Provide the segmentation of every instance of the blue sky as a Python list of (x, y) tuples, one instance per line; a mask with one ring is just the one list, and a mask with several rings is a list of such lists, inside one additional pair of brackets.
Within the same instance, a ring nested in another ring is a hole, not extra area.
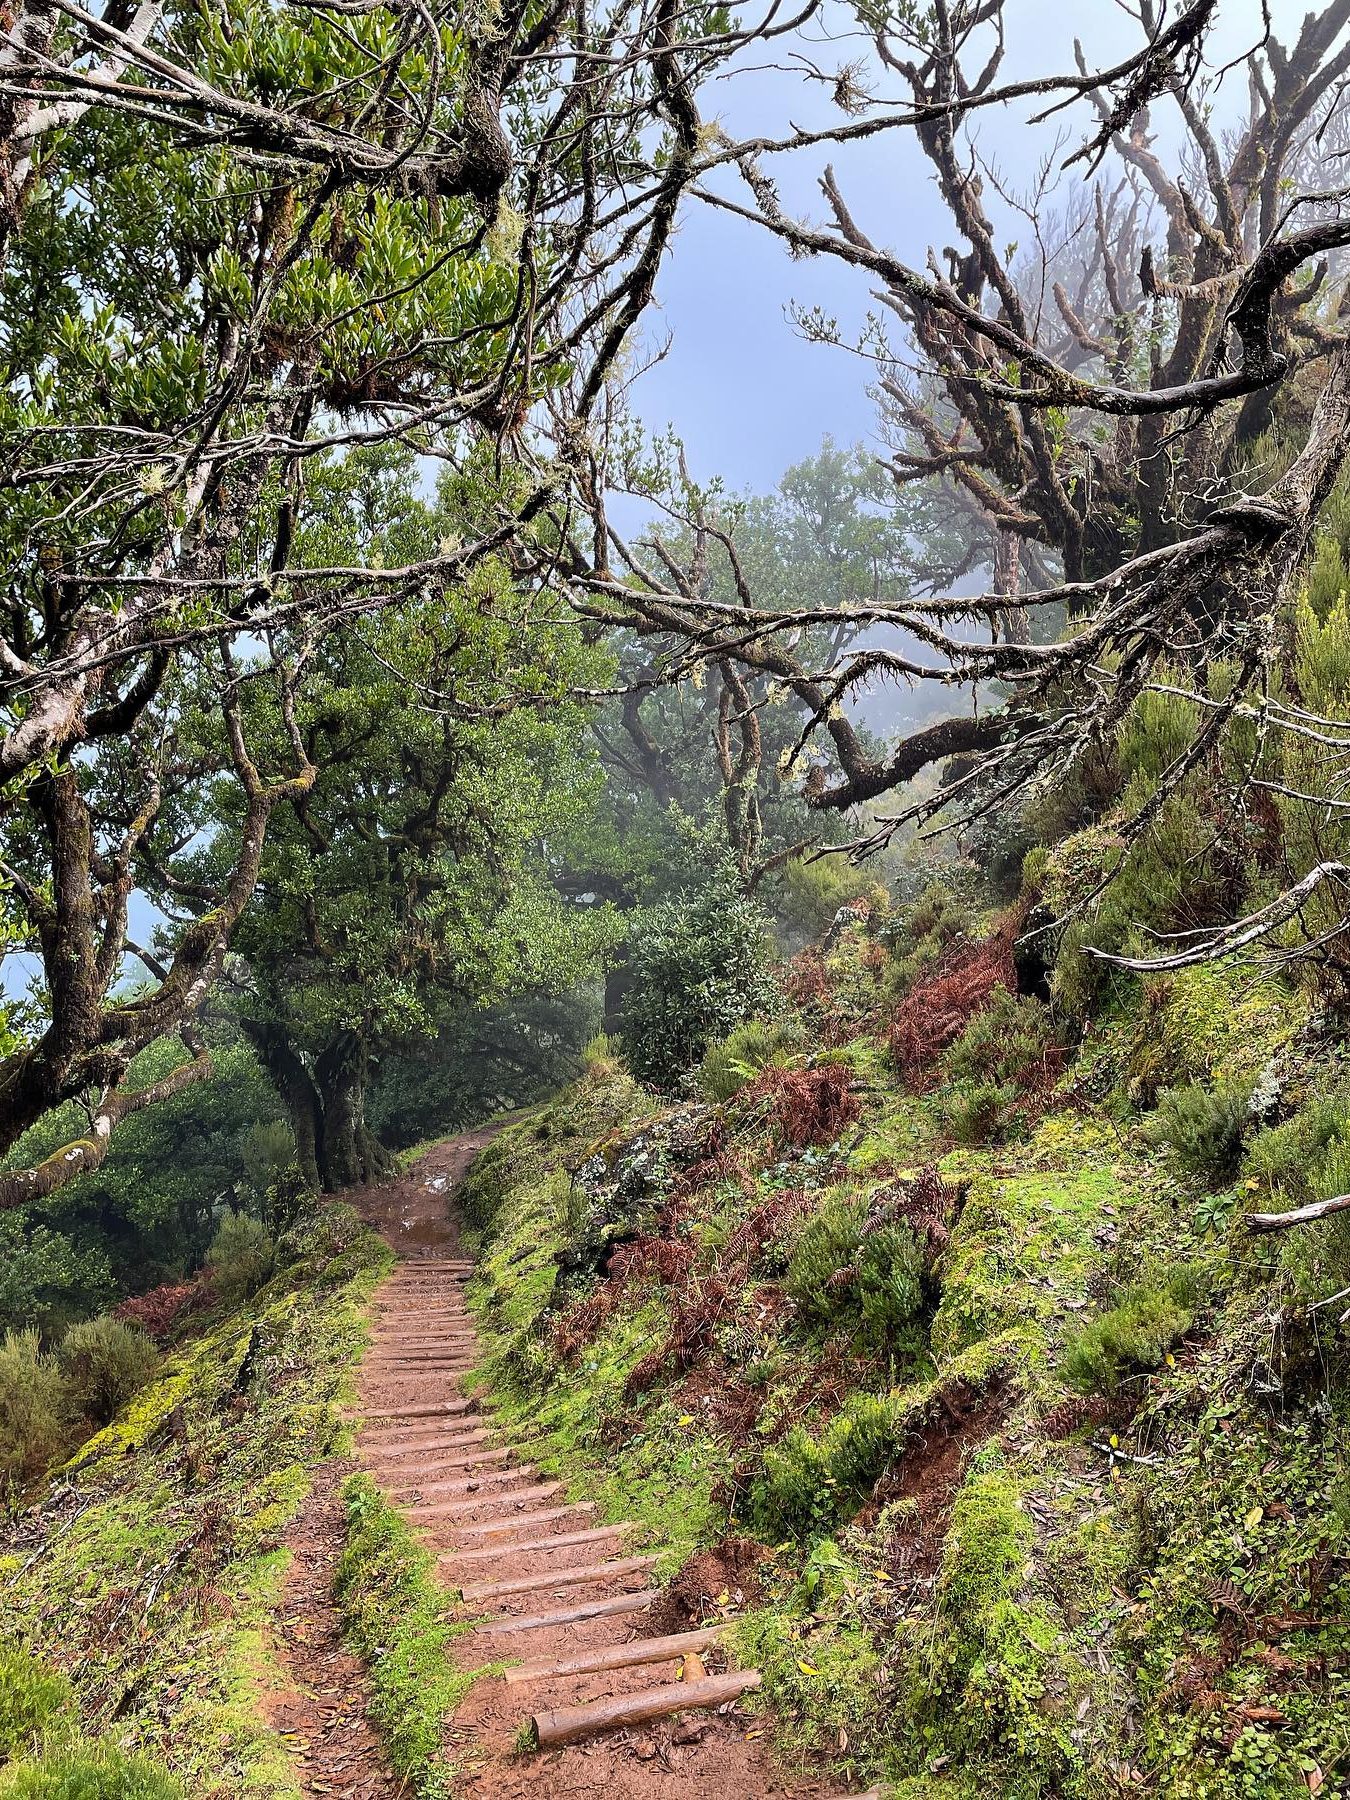
[[(653, 431), (672, 424), (687, 443), (695, 476), (722, 475), (733, 488), (768, 489), (792, 463), (813, 454), (826, 434), (843, 443), (876, 441), (865, 367), (847, 353), (802, 342), (786, 315), (789, 302), (820, 306), (847, 328), (859, 324), (869, 307), (866, 277), (827, 258), (793, 261), (776, 239), (739, 220), (694, 203), (685, 211), (674, 250), (661, 275), (647, 335), (649, 345), (672, 333), (671, 353), (635, 383), (633, 409)], [(940, 248), (953, 240), (926, 161), (910, 133), (900, 131), (841, 149), (796, 153), (768, 164), (788, 211), (824, 224), (825, 206), (816, 184), (826, 161), (832, 161), (856, 217), (873, 238), (920, 268), (930, 243)], [(1102, 66), (1139, 47), (1141, 30), (1114, 0), (1008, 0), (1008, 47), (1000, 79), (1009, 80), (1073, 67), (1073, 38), (1081, 37), (1090, 66)], [(782, 136), (789, 122), (812, 129), (842, 121), (822, 87), (790, 71), (790, 43), (771, 53), (777, 68), (758, 68), (703, 93), (704, 117), (719, 116), (733, 136), (763, 129)], [(1014, 189), (1025, 185), (1062, 130), (1074, 131), (1063, 155), (1080, 143), (1089, 113), (1079, 104), (1053, 125), (1029, 126), (1035, 100), (981, 114), (977, 141)], [(1217, 46), (1225, 60), (1260, 37), (1260, 0), (1221, 0)], [(818, 33), (798, 47), (830, 70), (867, 52), (860, 39), (827, 41)], [(1286, 42), (1297, 35), (1307, 0), (1272, 0), (1273, 27)], [(1227, 76), (1218, 102), (1223, 114), (1245, 107), (1245, 79), (1238, 69)], [(1176, 110), (1164, 102), (1154, 109), (1158, 127), (1166, 131)], [(747, 190), (733, 179), (722, 188), (745, 203)], [(893, 79), (873, 84), (878, 95), (897, 91)], [(847, 13), (837, 6), (830, 15), (842, 28)], [(1082, 164), (1063, 181), (1082, 183)], [(763, 51), (746, 61), (763, 66)]]

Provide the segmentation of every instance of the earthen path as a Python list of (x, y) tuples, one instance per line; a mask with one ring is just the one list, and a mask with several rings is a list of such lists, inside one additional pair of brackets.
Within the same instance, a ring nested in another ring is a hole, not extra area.
[(824, 1795), (838, 1791), (822, 1783), (787, 1780), (770, 1759), (759, 1722), (738, 1705), (759, 1677), (728, 1666), (716, 1621), (671, 1635), (649, 1615), (660, 1592), (651, 1572), (660, 1549), (568, 1494), (495, 1431), (490, 1413), (462, 1391), (479, 1349), (463, 1290), (471, 1270), (459, 1241), (450, 1197), (490, 1132), (474, 1132), (437, 1146), (401, 1179), (355, 1197), (362, 1212), (398, 1251), (400, 1263), (375, 1296), (372, 1342), (360, 1371), (359, 1460), (402, 1508), (437, 1559), (442, 1578), (475, 1624), (457, 1645), (463, 1667), (507, 1666), (476, 1681), (448, 1732), (448, 1747), (462, 1770), (458, 1791), (485, 1800), (548, 1796), (640, 1800), (676, 1794), (695, 1800), (750, 1800), (758, 1795)]

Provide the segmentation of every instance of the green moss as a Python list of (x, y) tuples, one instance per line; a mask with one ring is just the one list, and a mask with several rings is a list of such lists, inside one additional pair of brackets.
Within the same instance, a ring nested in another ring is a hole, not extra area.
[(472, 1630), (471, 1622), (454, 1619), (452, 1603), (434, 1578), (434, 1558), (416, 1540), (407, 1524), (367, 1476), (353, 1476), (343, 1489), (348, 1533), (335, 1584), (345, 1634), (369, 1667), (372, 1692), (369, 1713), (379, 1726), (390, 1763), (418, 1797), (449, 1794), (455, 1768), (444, 1752), (444, 1726), (473, 1682), (488, 1670), (456, 1668), (451, 1653), (452, 1642)]

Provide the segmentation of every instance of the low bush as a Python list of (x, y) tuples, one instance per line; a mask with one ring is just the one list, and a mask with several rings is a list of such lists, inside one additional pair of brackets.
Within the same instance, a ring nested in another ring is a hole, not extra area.
[(802, 1031), (798, 1020), (767, 1021), (756, 1019), (739, 1026), (725, 1038), (708, 1049), (699, 1072), (699, 1084), (710, 1099), (721, 1102), (729, 1099), (765, 1068), (784, 1066), (802, 1042)]
[(1020, 928), (1022, 913), (1014, 912), (987, 938), (980, 943), (954, 942), (943, 954), (933, 974), (916, 985), (897, 1007), (890, 1031), (890, 1051), (898, 1067), (911, 1087), (921, 1086), (935, 1063), (960, 1039), (976, 1016), (993, 1004), (997, 993), (1014, 990), (1013, 944)]
[(948, 1067), (954, 1079), (1025, 1088), (1042, 1082), (1057, 1070), (1060, 1057), (1048, 1010), (1040, 1001), (1013, 993), (1001, 984), (994, 989), (986, 1006), (970, 1021), (948, 1055)]
[(746, 1094), (768, 1102), (768, 1121), (782, 1142), (796, 1149), (825, 1146), (836, 1141), (845, 1127), (859, 1118), (859, 1106), (854, 1090), (852, 1073), (847, 1064), (826, 1064), (810, 1070), (771, 1069), (762, 1074)]
[(199, 1299), (202, 1289), (197, 1281), (163, 1283), (143, 1294), (131, 1297), (116, 1306), (113, 1317), (137, 1326), (151, 1338), (161, 1340), (167, 1336), (173, 1324), (194, 1300)]
[(1200, 1297), (1198, 1273), (1194, 1265), (1183, 1263), (1156, 1284), (1141, 1283), (1125, 1291), (1111, 1308), (1083, 1327), (1068, 1343), (1064, 1363), (1064, 1373), (1071, 1384), (1083, 1391), (1112, 1394), (1127, 1378), (1159, 1367), (1192, 1326)]
[(228, 1302), (246, 1298), (263, 1286), (272, 1274), (275, 1264), (275, 1244), (262, 1223), (246, 1214), (232, 1211), (224, 1215), (207, 1252), (206, 1263), (213, 1289)]
[(1194, 1083), (1162, 1092), (1156, 1113), (1145, 1123), (1144, 1132), (1150, 1142), (1166, 1149), (1174, 1164), (1184, 1172), (1217, 1182), (1229, 1180), (1236, 1172), (1241, 1156), (1243, 1134), (1250, 1119), (1250, 1089), (1247, 1084), (1224, 1080), (1212, 1087)]
[(990, 1080), (975, 1080), (955, 1084), (942, 1097), (941, 1114), (944, 1125), (958, 1143), (968, 1146), (980, 1146), (1002, 1135), (1012, 1119), (1019, 1096), (1015, 1087)]
[(126, 1755), (109, 1744), (60, 1750), (16, 1766), (9, 1774), (0, 1777), (0, 1794), (7, 1800), (184, 1800), (184, 1789), (165, 1768), (143, 1757)]
[(788, 1265), (785, 1287), (804, 1317), (821, 1324), (857, 1328), (872, 1344), (906, 1348), (924, 1304), (924, 1255), (911, 1227), (905, 1221), (871, 1221), (866, 1201), (837, 1195), (828, 1198), (797, 1234)]
[(758, 1522), (774, 1534), (787, 1530), (800, 1535), (826, 1530), (855, 1511), (903, 1447), (893, 1407), (886, 1399), (854, 1391), (818, 1437), (813, 1438), (803, 1426), (793, 1426), (779, 1445), (766, 1450), (763, 1476), (756, 1489), (753, 1503)]
[(56, 1361), (41, 1352), (37, 1331), (8, 1332), (0, 1344), (0, 1484), (24, 1484), (38, 1477), (61, 1456), (67, 1439), (69, 1410), (65, 1384)]
[(72, 1326), (65, 1335), (58, 1350), (58, 1360), (73, 1411), (101, 1425), (108, 1423), (128, 1400), (150, 1380), (158, 1364), (158, 1354), (150, 1338), (136, 1325), (106, 1315)]
[(13, 1759), (32, 1756), (72, 1730), (76, 1714), (74, 1692), (66, 1679), (24, 1653), (0, 1651), (0, 1768)]

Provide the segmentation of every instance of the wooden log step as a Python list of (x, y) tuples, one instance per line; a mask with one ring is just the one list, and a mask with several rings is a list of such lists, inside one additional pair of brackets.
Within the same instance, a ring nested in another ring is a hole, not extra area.
[(411, 1350), (469, 1350), (477, 1347), (478, 1339), (475, 1333), (456, 1320), (447, 1319), (442, 1323), (430, 1323), (420, 1317), (382, 1323), (371, 1336), (371, 1349), (377, 1349), (392, 1345)]
[(397, 1494), (416, 1488), (424, 1492), (429, 1490), (423, 1476), (435, 1477), (482, 1464), (497, 1464), (508, 1460), (513, 1453), (502, 1446), (487, 1449), (473, 1450), (443, 1459), (425, 1469), (421, 1474), (411, 1475), (405, 1472), (396, 1480), (390, 1484), (392, 1491)]
[(453, 1478), (429, 1481), (419, 1480), (412, 1485), (412, 1492), (403, 1489), (399, 1503), (417, 1510), (428, 1517), (430, 1510), (419, 1503), (429, 1497), (477, 1492), (482, 1487), (514, 1479), (539, 1480), (539, 1471), (529, 1465), (513, 1465), (506, 1468), (488, 1468), (479, 1473), (462, 1474)]
[[(538, 1471), (526, 1465), (490, 1470), (478, 1475), (468, 1475), (436, 1484), (439, 1491), (459, 1495), (476, 1493), (482, 1490), (492, 1490), (488, 1498), (511, 1498), (508, 1484), (515, 1482), (537, 1483)], [(453, 1514), (454, 1509), (450, 1502), (434, 1502), (430, 1504), (412, 1504), (411, 1508), (417, 1517), (429, 1519)]]
[(559, 1481), (516, 1490), (472, 1496), (463, 1501), (447, 1503), (438, 1510), (438, 1516), (455, 1516), (476, 1510), (484, 1504), (514, 1505), (538, 1498), (551, 1498), (562, 1491), (562, 1485)]
[(580, 1502), (549, 1509), (524, 1511), (512, 1517), (469, 1524), (457, 1528), (460, 1536), (500, 1536), (524, 1528), (559, 1519), (593, 1514), (597, 1508), (594, 1502)]
[(565, 1707), (535, 1714), (530, 1721), (534, 1741), (543, 1749), (574, 1742), (613, 1728), (646, 1723), (688, 1710), (711, 1710), (761, 1686), (760, 1672), (748, 1669), (693, 1682), (663, 1685), (620, 1696), (609, 1697), (576, 1707)]
[(524, 1540), (515, 1540), (508, 1544), (476, 1548), (464, 1547), (438, 1555), (438, 1561), (444, 1563), (457, 1563), (464, 1560), (480, 1561), (531, 1553), (546, 1552), (620, 1537), (633, 1526), (626, 1523)]
[(640, 1666), (680, 1658), (699, 1652), (714, 1644), (727, 1627), (718, 1624), (687, 1632), (652, 1638), (638, 1638), (626, 1643), (617, 1643), (590, 1650), (581, 1650), (558, 1657), (536, 1657), (504, 1670), (506, 1685), (520, 1685), (537, 1681)]
[(358, 1440), (358, 1452), (363, 1450), (369, 1453), (369, 1459), (375, 1462), (401, 1462), (414, 1457), (428, 1457), (440, 1452), (455, 1452), (486, 1440), (489, 1434), (483, 1429), (472, 1429), (454, 1433), (448, 1433), (440, 1437), (408, 1443), (398, 1440), (388, 1443), (374, 1443)]
[(417, 1255), (411, 1255), (403, 1258), (398, 1266), (400, 1269), (451, 1268), (470, 1270), (475, 1266), (471, 1258), (437, 1257)]
[(417, 1370), (435, 1373), (441, 1372), (458, 1373), (468, 1372), (476, 1365), (473, 1357), (430, 1353), (420, 1357), (397, 1355), (378, 1356), (368, 1359), (364, 1366), (370, 1374), (388, 1373), (394, 1371), (404, 1372)]
[[(387, 1409), (375, 1411), (366, 1415), (367, 1425), (364, 1441), (373, 1441), (383, 1427), (384, 1421), (397, 1421), (405, 1419), (443, 1419), (449, 1421), (460, 1421), (474, 1411), (473, 1403), (463, 1397), (436, 1403), (424, 1403), (406, 1409)], [(374, 1434), (369, 1430), (372, 1425), (376, 1428)]]
[(565, 1586), (585, 1585), (594, 1582), (645, 1572), (658, 1561), (658, 1556), (652, 1554), (612, 1559), (598, 1564), (569, 1567), (492, 1582), (460, 1584), (460, 1591), (465, 1601), (476, 1601)]
[(583, 1622), (596, 1618), (624, 1615), (647, 1610), (661, 1594), (661, 1589), (647, 1589), (527, 1617), (514, 1617), (507, 1615), (481, 1621), (475, 1626), (475, 1631), (497, 1635)]

